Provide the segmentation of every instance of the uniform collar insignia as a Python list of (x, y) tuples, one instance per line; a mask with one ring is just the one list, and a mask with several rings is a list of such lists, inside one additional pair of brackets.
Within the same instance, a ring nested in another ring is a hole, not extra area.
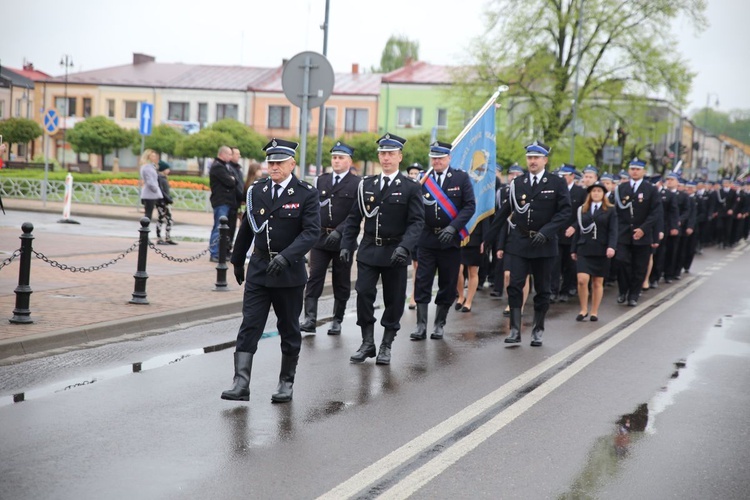
[(287, 192), (290, 196), (294, 194), (294, 192), (293, 188), (289, 188), (287, 191)]
[(401, 183), (401, 180), (397, 178), (394, 182), (397, 186), (398, 185)]
[(267, 192), (268, 188), (267, 184), (266, 187), (265, 185), (262, 191), (264, 192)]

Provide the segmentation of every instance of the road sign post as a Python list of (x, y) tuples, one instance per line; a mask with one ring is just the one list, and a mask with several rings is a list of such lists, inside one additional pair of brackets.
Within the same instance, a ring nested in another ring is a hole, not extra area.
[(59, 129), (60, 120), (59, 115), (56, 109), (52, 108), (45, 113), (43, 118), (45, 134), (44, 139), (44, 181), (42, 187), (42, 194), (43, 206), (46, 207), (48, 184), (48, 171), (49, 167), (48, 163), (49, 153), (48, 154), (50, 136), (55, 134)]
[(153, 104), (145, 102), (141, 102), (140, 111), (140, 117), (139, 130), (141, 137), (141, 155), (143, 154), (145, 143), (145, 136), (149, 136), (152, 132), (153, 116)]

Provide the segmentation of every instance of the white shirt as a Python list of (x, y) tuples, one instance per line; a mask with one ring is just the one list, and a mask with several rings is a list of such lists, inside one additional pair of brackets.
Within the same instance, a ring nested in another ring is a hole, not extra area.
[(601, 204), (602, 203), (595, 203), (591, 204), (592, 216), (594, 212), (600, 208)]
[(398, 174), (398, 170), (392, 174), (388, 175), (387, 175), (383, 173), (381, 175), (380, 188), (382, 191), (384, 184), (383, 180), (386, 176), (390, 179), (389, 182), (389, 186), (393, 184), (393, 182)]
[(638, 190), (639, 186), (642, 181), (643, 180), (633, 181), (635, 180), (631, 181), (631, 185), (634, 192)]
[(536, 183), (539, 184), (541, 181), (544, 174), (544, 171), (541, 172), (537, 174), (530, 174), (530, 180), (532, 184), (534, 183), (534, 179), (536, 179)]
[[(281, 190), (278, 191), (278, 196), (281, 196), (281, 194), (287, 186), (291, 181), (292, 177), (292, 175), (288, 176), (288, 177), (278, 184), (279, 185), (281, 186)], [(274, 192), (276, 183), (271, 183), (272, 194), (272, 198), (275, 199), (274, 196), (275, 196)]]

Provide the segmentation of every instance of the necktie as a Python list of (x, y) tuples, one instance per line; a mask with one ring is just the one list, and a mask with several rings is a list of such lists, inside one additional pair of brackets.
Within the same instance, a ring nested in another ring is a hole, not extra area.
[(336, 186), (340, 180), (340, 176), (338, 175), (336, 175), (334, 179), (333, 186)]
[(275, 184), (273, 188), (273, 198), (274, 200), (278, 199), (278, 198), (280, 194), (279, 192), (282, 186), (279, 184)]
[(593, 216), (598, 208), (598, 205), (596, 204), (592, 204), (591, 211), (591, 215)]
[(441, 179), (441, 173), (436, 173), (436, 181), (439, 186), (442, 186)]
[(634, 192), (635, 191), (636, 185), (637, 184), (633, 181), (631, 181), (631, 188)]
[(532, 178), (532, 189), (535, 188), (536, 188), (538, 181), (537, 183), (537, 178), (538, 177), (534, 176)]
[(383, 186), (381, 191), (386, 191), (389, 185), (390, 179), (389, 177), (385, 176), (383, 178)]

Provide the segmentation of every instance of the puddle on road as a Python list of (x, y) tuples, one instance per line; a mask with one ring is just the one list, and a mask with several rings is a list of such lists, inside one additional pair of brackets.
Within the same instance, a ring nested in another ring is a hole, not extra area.
[(600, 489), (606, 485), (608, 480), (616, 476), (619, 472), (623, 461), (628, 459), (631, 449), (635, 443), (658, 432), (657, 417), (674, 403), (677, 395), (691, 387), (698, 377), (698, 367), (702, 361), (718, 356), (731, 356), (750, 357), (750, 344), (730, 339), (728, 334), (732, 329), (734, 318), (730, 315), (719, 318), (701, 346), (687, 357), (674, 363), (674, 369), (667, 384), (647, 403), (639, 405), (632, 413), (623, 415), (617, 420), (612, 433), (598, 438), (589, 453), (585, 467), (574, 481), (569, 491), (560, 495), (558, 499), (581, 499), (598, 498)]
[[(0, 397), (0, 407), (6, 406), (32, 399), (36, 399), (54, 394), (67, 392), (74, 389), (91, 385), (95, 383), (139, 372), (156, 369), (175, 364), (188, 358), (229, 348), (235, 346), (234, 341), (221, 344), (174, 353), (170, 353), (156, 356), (141, 362), (137, 362), (97, 372), (87, 377), (79, 377), (52, 383), (41, 387), (22, 392)], [(277, 331), (263, 332), (262, 339), (278, 336)]]

